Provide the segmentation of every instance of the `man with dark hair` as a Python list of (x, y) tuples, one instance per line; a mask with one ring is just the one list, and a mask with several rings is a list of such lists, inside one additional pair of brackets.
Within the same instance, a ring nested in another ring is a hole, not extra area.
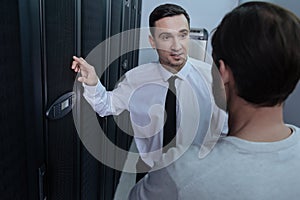
[(177, 5), (173, 4), (165, 4), (157, 7), (151, 12), (149, 19), (149, 25), (152, 36), (154, 36), (154, 29), (152, 28), (156, 27), (155, 22), (163, 18), (168, 17), (172, 17), (178, 15), (184, 15), (185, 19), (186, 18), (188, 25), (189, 29), (190, 27), (190, 18), (187, 12), (181, 7)]
[[(300, 76), (300, 20), (292, 13), (278, 6), (264, 2), (250, 2), (239, 6), (225, 16), (212, 37), (213, 59), (217, 66), (212, 72), (214, 77), (218, 71), (226, 93), (227, 108), (229, 116), (229, 129), (228, 136), (221, 137), (211, 152), (204, 158), (199, 158), (199, 147), (192, 145), (181, 157), (168, 167), (158, 170), (163, 163), (164, 159), (156, 163), (152, 171), (134, 187), (131, 192), (130, 199), (185, 199), (216, 200), (224, 199), (233, 200), (297, 200), (300, 196), (300, 129), (292, 125), (284, 124), (283, 117), (283, 103), (298, 83)], [(169, 151), (176, 155), (177, 148)], [(219, 85), (215, 78), (212, 85)]]
[[(224, 126), (226, 114), (215, 106), (212, 96), (210, 66), (203, 62), (188, 57), (188, 48), (190, 28), (189, 17), (186, 11), (178, 5), (170, 4), (159, 5), (151, 14), (149, 22), (151, 31), (149, 38), (152, 47), (156, 49), (159, 57), (159, 62), (155, 62), (139, 66), (127, 72), (124, 78), (113, 91), (107, 91), (100, 82), (93, 66), (89, 65), (83, 58), (74, 57), (72, 68), (76, 72), (81, 72), (81, 76), (77, 79), (84, 84), (84, 96), (91, 106), (100, 116), (117, 115), (126, 110), (130, 111), (130, 116), (134, 133), (134, 137), (140, 156), (137, 166), (137, 172), (147, 172), (153, 165), (169, 147), (174, 147), (180, 144), (187, 146), (192, 143), (201, 144), (212, 120), (220, 118), (215, 125), (217, 130)], [(139, 174), (136, 179), (139, 180), (145, 174)], [(168, 115), (169, 116), (165, 117), (165, 108)], [(164, 123), (166, 117), (166, 123)]]

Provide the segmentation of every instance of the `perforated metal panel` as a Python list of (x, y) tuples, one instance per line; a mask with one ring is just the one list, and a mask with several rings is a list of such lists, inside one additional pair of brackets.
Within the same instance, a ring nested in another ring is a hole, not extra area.
[(26, 145), (26, 136), (23, 131), (25, 127), (24, 123), (23, 100), (24, 100), (22, 80), (22, 73), (20, 45), (20, 35), (18, 5), (18, 0), (5, 0), (0, 2), (0, 24), (1, 28), (0, 35), (0, 105), (0, 153), (1, 157), (0, 162), (0, 200), (9, 200), (14, 199), (16, 200), (27, 199), (27, 188), (25, 186), (27, 182)]
[[(44, 3), (44, 37), (45, 41), (44, 46), (45, 51), (44, 60), (45, 75), (44, 79), (45, 83), (45, 103), (48, 107), (58, 98), (63, 94), (72, 91), (75, 75), (70, 69), (71, 60), (76, 51), (77, 44), (78, 46), (76, 28), (77, 2), (72, 0), (46, 0)], [(56, 120), (46, 120), (47, 125), (46, 129), (47, 133), (47, 170), (49, 189), (49, 198), (54, 200), (79, 199), (80, 189), (80, 176), (79, 172), (80, 166), (79, 141), (73, 121), (72, 113), (70, 113), (62, 119)]]

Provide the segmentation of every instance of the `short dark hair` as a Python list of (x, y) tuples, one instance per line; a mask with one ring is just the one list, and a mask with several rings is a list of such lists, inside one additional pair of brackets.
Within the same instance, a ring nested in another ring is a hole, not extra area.
[(173, 4), (164, 4), (155, 8), (151, 13), (149, 19), (149, 23), (151, 34), (154, 36), (153, 28), (151, 27), (155, 27), (155, 22), (165, 17), (170, 17), (183, 14), (186, 18), (188, 22), (188, 26), (190, 27), (190, 18), (188, 14), (185, 9), (184, 10), (181, 6)]
[(283, 103), (284, 101), (294, 89), (298, 82), (300, 77), (300, 20), (291, 12), (273, 4), (264, 2), (249, 2), (239, 6), (226, 15), (216, 29), (212, 38), (213, 58), (216, 65), (219, 66), (219, 60), (223, 60), (226, 65), (231, 69), (235, 80), (237, 92), (239, 96), (249, 102), (258, 106), (274, 106)]

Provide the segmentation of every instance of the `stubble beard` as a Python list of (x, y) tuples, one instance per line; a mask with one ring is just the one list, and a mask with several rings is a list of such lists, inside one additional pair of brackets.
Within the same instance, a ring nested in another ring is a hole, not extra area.
[[(160, 63), (164, 66), (170, 69), (174, 69), (174, 70), (178, 71), (186, 64), (187, 60), (187, 56), (183, 57), (183, 55), (181, 58), (176, 60), (175, 58), (174, 61), (170, 59), (162, 60), (160, 58)], [(180, 63), (175, 63), (178, 62), (181, 61)]]

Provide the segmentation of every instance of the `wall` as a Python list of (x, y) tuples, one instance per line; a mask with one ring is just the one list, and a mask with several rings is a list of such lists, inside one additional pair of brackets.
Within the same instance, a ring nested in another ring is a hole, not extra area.
[[(263, 0), (265, 1), (261, 0), (257, 0), (255, 1), (269, 2), (279, 5), (291, 11), (297, 15), (299, 18), (300, 16), (300, 2), (297, 0)], [(242, 3), (252, 1), (250, 0), (241, 0), (239, 1), (240, 5)]]

